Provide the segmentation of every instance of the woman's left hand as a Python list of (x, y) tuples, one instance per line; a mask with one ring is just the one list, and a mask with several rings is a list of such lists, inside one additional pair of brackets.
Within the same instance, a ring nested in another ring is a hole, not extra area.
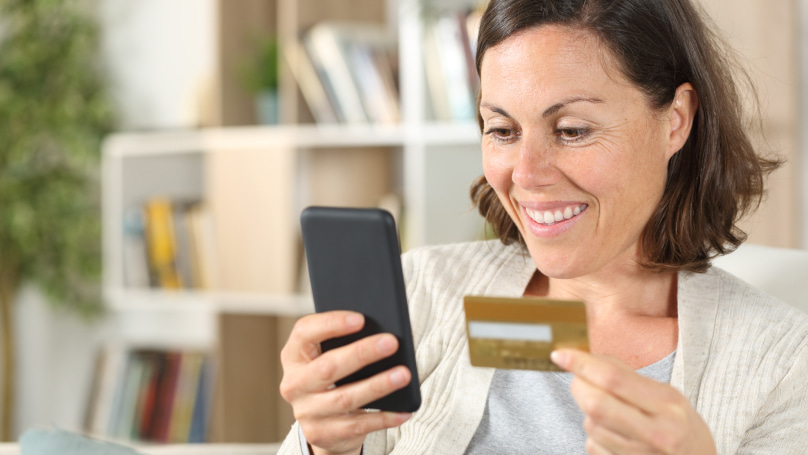
[(567, 349), (553, 352), (553, 361), (562, 368), (575, 375), (571, 385), (571, 392), (576, 402), (585, 414), (584, 428), (589, 436), (585, 448), (591, 455), (610, 454), (716, 454), (715, 445), (709, 428), (687, 399), (673, 387), (642, 376), (616, 358)]

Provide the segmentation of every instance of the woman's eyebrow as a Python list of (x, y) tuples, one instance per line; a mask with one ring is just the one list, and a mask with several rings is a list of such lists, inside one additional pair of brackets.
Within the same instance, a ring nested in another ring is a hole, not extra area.
[[(542, 113), (542, 117), (545, 118), (557, 113), (561, 109), (566, 106), (578, 102), (586, 102), (598, 104), (605, 102), (602, 100), (597, 98), (579, 97), (572, 97), (551, 106)], [(485, 102), (481, 102), (480, 107), (510, 118), (513, 117), (504, 110), (504, 109)]]
[(598, 104), (605, 102), (602, 100), (597, 98), (577, 97), (572, 97), (554, 105), (549, 108), (543, 112), (542, 117), (545, 118), (552, 115), (557, 113), (561, 109), (566, 106), (573, 103), (580, 102), (586, 102)]
[(509, 118), (513, 117), (509, 114), (503, 109), (493, 105), (483, 102), (481, 102), (480, 107), (480, 108), (484, 108), (491, 111), (499, 114)]

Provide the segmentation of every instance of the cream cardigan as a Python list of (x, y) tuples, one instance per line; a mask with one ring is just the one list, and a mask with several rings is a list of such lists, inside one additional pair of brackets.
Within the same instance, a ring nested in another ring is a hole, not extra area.
[[(702, 274), (682, 272), (678, 278), (679, 339), (671, 383), (687, 397), (710, 427), (720, 454), (748, 453), (761, 454), (808, 453), (808, 316), (757, 290), (719, 269), (713, 268)], [(423, 248), (404, 254), (403, 260), (423, 404), (411, 419), (400, 427), (369, 434), (366, 440), (364, 454), (419, 454), (462, 455), (482, 418), (494, 369), (471, 367), (468, 359), (462, 299), (465, 295), (521, 296), (536, 267), (528, 254), (518, 246), (503, 246), (498, 240)], [(302, 454), (296, 423), (278, 454)]]

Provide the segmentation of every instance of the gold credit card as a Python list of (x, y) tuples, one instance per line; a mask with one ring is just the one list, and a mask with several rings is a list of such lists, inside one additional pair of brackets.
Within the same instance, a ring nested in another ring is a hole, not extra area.
[(550, 360), (550, 352), (560, 348), (573, 348), (589, 352), (589, 345), (585, 304), (581, 301), (570, 301), (528, 297), (520, 298), (465, 296), (464, 301), (470, 358), (472, 366), (508, 369), (519, 369), (549, 371), (562, 371)]

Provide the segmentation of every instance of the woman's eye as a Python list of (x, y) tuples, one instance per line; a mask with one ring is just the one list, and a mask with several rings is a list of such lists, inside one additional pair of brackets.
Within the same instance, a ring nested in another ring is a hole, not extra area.
[(557, 135), (564, 141), (569, 142), (573, 142), (583, 140), (589, 134), (589, 130), (585, 128), (559, 128), (557, 131)]
[(518, 134), (514, 130), (507, 128), (490, 128), (484, 132), (485, 134), (491, 136), (497, 141), (506, 142), (513, 140)]

